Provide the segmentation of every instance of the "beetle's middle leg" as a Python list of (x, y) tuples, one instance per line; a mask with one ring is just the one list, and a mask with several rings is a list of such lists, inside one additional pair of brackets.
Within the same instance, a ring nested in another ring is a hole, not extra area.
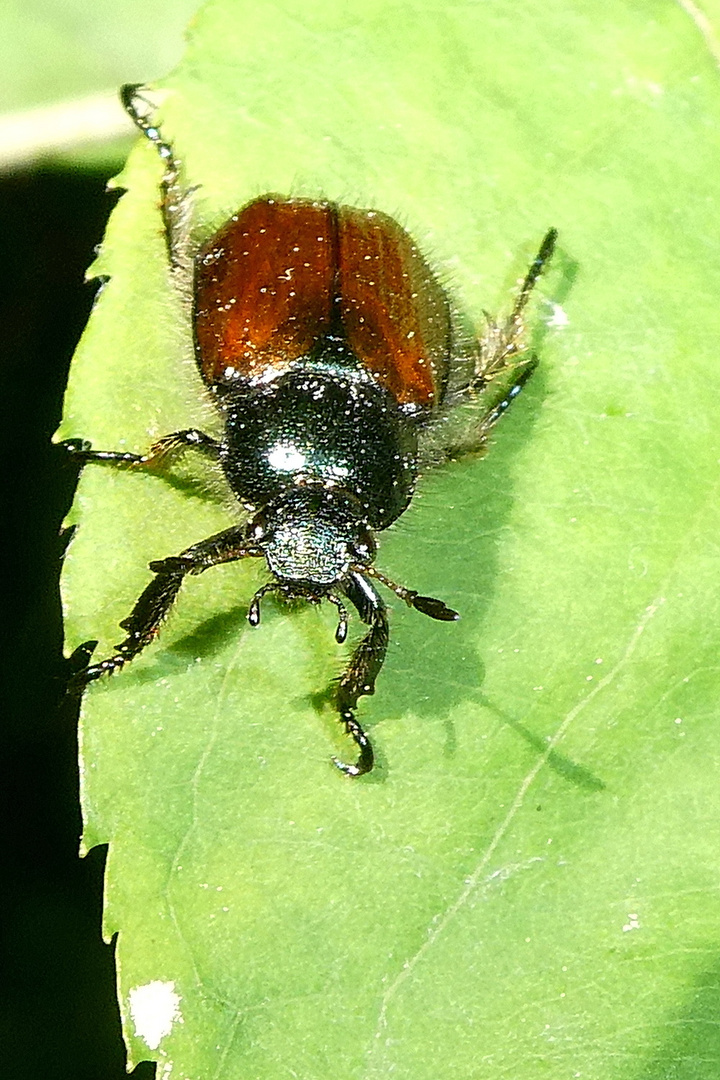
[(90, 462), (106, 462), (121, 465), (154, 467), (164, 462), (168, 456), (187, 450), (198, 450), (215, 460), (220, 456), (221, 444), (204, 432), (193, 428), (170, 433), (155, 442), (146, 454), (138, 454), (129, 452), (93, 450), (88, 442), (81, 440), (68, 440), (63, 444), (68, 452), (83, 464)]

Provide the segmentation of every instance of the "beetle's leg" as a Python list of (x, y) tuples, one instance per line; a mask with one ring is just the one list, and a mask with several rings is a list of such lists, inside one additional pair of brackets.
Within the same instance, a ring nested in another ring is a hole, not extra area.
[[(526, 274), (511, 312), (504, 322), (497, 322), (486, 313), (487, 326), (474, 359), (474, 375), (463, 369), (464, 383), (451, 390), (435, 420), (420, 430), (418, 459), (421, 470), (484, 448), (490, 428), (506, 411), (537, 367), (537, 358), (528, 349), (525, 339), (524, 312), (537, 281), (553, 254), (558, 232), (551, 228), (546, 234), (539, 249)], [(474, 407), (474, 397), (486, 390), (489, 396), (483, 399), (484, 413)], [(492, 384), (496, 379), (498, 384), (493, 393)]]
[(68, 440), (63, 444), (68, 452), (83, 464), (90, 462), (108, 462), (116, 464), (153, 467), (163, 462), (170, 455), (190, 449), (196, 449), (217, 460), (221, 450), (221, 444), (203, 432), (197, 429), (186, 429), (168, 434), (157, 441), (151, 446), (147, 454), (142, 455), (128, 452), (92, 450), (89, 443), (83, 440)]
[(480, 425), (480, 434), (482, 438), (507, 410), (526, 384), (538, 366), (538, 359), (532, 354), (528, 359), (517, 365), (513, 372), (513, 379), (501, 401), (497, 402), (483, 418)]
[(336, 692), (335, 702), (341, 721), (359, 749), (359, 756), (356, 764), (348, 764), (333, 756), (333, 762), (346, 776), (357, 777), (368, 772), (373, 768), (374, 754), (370, 740), (355, 717), (355, 711), (358, 699), (364, 695), (372, 695), (375, 690), (375, 683), (385, 658), (389, 639), (389, 628), (384, 603), (370, 582), (359, 572), (351, 570), (342, 583), (343, 590), (350, 601), (357, 609), (362, 621), (369, 625), (370, 629), (354, 650), (347, 668), (341, 677)]
[(459, 614), (447, 606), (442, 600), (418, 594), (416, 590), (411, 590), (394, 582), (372, 566), (359, 567), (353, 568), (376, 579), (390, 589), (409, 606), (439, 621), (455, 621), (460, 618)]
[[(487, 326), (481, 341), (475, 376), (471, 384), (473, 389), (480, 390), (511, 366), (513, 359), (524, 351), (524, 328), (523, 313), (534, 287), (553, 254), (557, 237), (557, 229), (549, 229), (525, 277), (512, 310), (504, 323), (498, 324), (486, 312)], [(509, 390), (517, 392), (522, 384), (519, 379), (527, 377), (536, 364), (533, 356), (517, 364), (518, 379)]]
[(215, 565), (263, 554), (255, 547), (247, 544), (245, 528), (236, 526), (210, 537), (187, 549), (179, 555), (150, 563), (150, 568), (156, 575), (139, 597), (130, 615), (120, 625), (127, 633), (125, 640), (115, 647), (117, 651), (113, 656), (87, 667), (76, 676), (76, 681), (83, 685), (118, 670), (140, 653), (157, 635), (176, 598), (186, 574), (196, 575)]
[(122, 105), (141, 133), (153, 144), (165, 166), (165, 170), (160, 186), (162, 199), (161, 204), (169, 260), (172, 269), (188, 279), (192, 266), (192, 257), (190, 251), (191, 201), (192, 189), (184, 188), (181, 178), (181, 162), (175, 155), (172, 145), (164, 139), (161, 131), (152, 121), (154, 106), (142, 93), (142, 84), (127, 84), (122, 87), (120, 93)]
[(278, 582), (270, 582), (260, 587), (254, 595), (249, 606), (247, 614), (247, 619), (251, 626), (255, 627), (259, 625), (260, 621), (260, 601), (264, 595), (270, 592), (284, 591), (282, 587)]
[(332, 592), (327, 593), (327, 599), (334, 604), (338, 612), (338, 622), (335, 635), (336, 642), (341, 645), (346, 640), (347, 636), (349, 618), (347, 609), (338, 596)]

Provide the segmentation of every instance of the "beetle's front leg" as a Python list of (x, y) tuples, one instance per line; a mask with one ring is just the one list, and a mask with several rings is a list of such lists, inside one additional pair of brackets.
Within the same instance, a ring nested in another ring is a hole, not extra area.
[(130, 615), (120, 625), (128, 635), (116, 648), (115, 654), (102, 661), (90, 665), (76, 675), (75, 681), (83, 685), (118, 670), (140, 653), (156, 637), (176, 598), (186, 574), (198, 574), (215, 565), (262, 554), (257, 548), (247, 544), (245, 527), (233, 527), (190, 547), (179, 555), (151, 563), (150, 568), (156, 575), (139, 597)]
[(359, 756), (356, 764), (349, 764), (333, 758), (334, 764), (346, 775), (356, 777), (372, 771), (374, 761), (374, 754), (370, 740), (355, 717), (355, 711), (358, 699), (364, 695), (372, 695), (375, 690), (375, 682), (384, 662), (389, 640), (389, 629), (385, 605), (370, 582), (358, 571), (351, 571), (343, 583), (343, 591), (357, 609), (361, 619), (371, 627), (357, 646), (337, 688), (335, 701), (341, 721), (359, 749)]

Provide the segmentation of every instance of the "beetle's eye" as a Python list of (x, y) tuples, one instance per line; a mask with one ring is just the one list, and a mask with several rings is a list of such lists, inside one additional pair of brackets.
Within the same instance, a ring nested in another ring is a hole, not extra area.
[(364, 562), (372, 561), (376, 553), (376, 544), (374, 538), (368, 529), (363, 529), (360, 533), (356, 540), (350, 547), (351, 556), (359, 561)]
[(248, 535), (251, 540), (256, 542), (260, 542), (267, 539), (268, 533), (266, 515), (262, 512), (257, 514), (248, 527)]

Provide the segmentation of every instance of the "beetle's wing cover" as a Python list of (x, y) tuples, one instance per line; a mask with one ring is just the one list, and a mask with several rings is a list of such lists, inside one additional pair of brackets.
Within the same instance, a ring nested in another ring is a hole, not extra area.
[(195, 327), (196, 353), (203, 380), (209, 385), (230, 382), (234, 377), (258, 378), (270, 369), (276, 374), (286, 369), (293, 360), (308, 354), (330, 329), (335, 280), (336, 251), (334, 209), (330, 204), (268, 195), (256, 200), (234, 215), (202, 249), (196, 260), (195, 283)]
[(339, 282), (344, 330), (350, 347), (361, 362), (393, 395), (401, 405), (413, 405), (425, 410), (430, 409), (441, 401), (445, 387), (451, 343), (451, 320), (448, 302), (444, 291), (409, 235), (394, 219), (378, 211), (359, 210), (344, 206), (339, 209)]
[(256, 379), (269, 371), (278, 374), (299, 358), (308, 355), (330, 333), (342, 333), (359, 363), (402, 404), (428, 410), (441, 401), (445, 387), (451, 339), (451, 318), (445, 293), (409, 235), (388, 214), (319, 202), (268, 195), (256, 200), (234, 215), (202, 249), (195, 262), (195, 330), (197, 358), (202, 377), (209, 386), (228, 382), (237, 377)]

